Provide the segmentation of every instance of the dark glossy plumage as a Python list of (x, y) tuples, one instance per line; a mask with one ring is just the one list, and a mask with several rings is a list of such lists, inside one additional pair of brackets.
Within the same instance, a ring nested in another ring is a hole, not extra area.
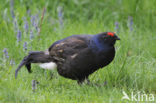
[(79, 83), (83, 82), (86, 79), (88, 79), (88, 76), (100, 68), (101, 68), (109, 64), (114, 58), (115, 54), (115, 50), (114, 45), (116, 40), (120, 40), (119, 39), (113, 32), (106, 32), (95, 35), (74, 35), (58, 41), (52, 44), (48, 50), (48, 54), (43, 51), (39, 52), (31, 52), (29, 55), (25, 57), (17, 69), (16, 72), (15, 76), (17, 76), (17, 74), (20, 68), (24, 65), (25, 65), (30, 73), (31, 69), (31, 63), (38, 63), (55, 62), (57, 65), (57, 70), (58, 72), (61, 76), (75, 80), (78, 80)]

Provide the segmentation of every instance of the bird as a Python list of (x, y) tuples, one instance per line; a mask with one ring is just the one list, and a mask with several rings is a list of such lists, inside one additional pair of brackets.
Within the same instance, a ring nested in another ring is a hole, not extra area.
[(90, 75), (99, 69), (104, 67), (111, 63), (113, 60), (115, 56), (115, 48), (114, 46), (117, 40), (121, 40), (120, 39), (116, 34), (115, 32), (104, 32), (96, 34), (72, 35), (63, 39), (57, 41), (52, 44), (47, 50), (41, 51), (32, 51), (26, 56), (23, 59), (16, 70), (15, 71), (15, 78), (17, 78), (18, 71), (24, 66), (26, 67), (29, 73), (31, 73), (31, 64), (34, 63), (40, 63), (40, 67), (44, 68), (45, 69), (57, 69), (58, 74), (64, 77), (69, 79), (76, 80), (78, 84), (82, 84), (85, 80), (87, 80), (89, 84), (89, 75)]

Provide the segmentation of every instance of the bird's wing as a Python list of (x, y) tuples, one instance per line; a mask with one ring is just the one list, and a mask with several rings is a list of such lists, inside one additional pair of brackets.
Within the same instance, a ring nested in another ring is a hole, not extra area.
[(86, 38), (86, 36), (73, 36), (66, 38), (62, 40), (60, 40), (54, 43), (49, 49), (49, 54), (53, 57), (59, 58), (63, 58), (63, 59), (67, 58), (67, 57), (75, 54), (88, 47), (89, 38)]

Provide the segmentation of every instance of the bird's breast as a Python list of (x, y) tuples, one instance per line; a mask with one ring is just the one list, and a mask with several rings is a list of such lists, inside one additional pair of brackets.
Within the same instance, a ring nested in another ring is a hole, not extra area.
[(100, 51), (99, 50), (96, 54), (96, 64), (100, 67), (102, 67), (108, 65), (114, 58), (115, 54), (115, 50), (116, 49), (112, 48), (111, 49)]

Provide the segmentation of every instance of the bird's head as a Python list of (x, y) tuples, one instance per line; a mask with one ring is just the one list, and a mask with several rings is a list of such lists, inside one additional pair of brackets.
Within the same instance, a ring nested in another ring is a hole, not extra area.
[(102, 43), (110, 45), (114, 46), (113, 45), (115, 44), (116, 40), (120, 40), (120, 39), (116, 34), (115, 32), (102, 32), (104, 33), (100, 33), (98, 37), (99, 42)]

